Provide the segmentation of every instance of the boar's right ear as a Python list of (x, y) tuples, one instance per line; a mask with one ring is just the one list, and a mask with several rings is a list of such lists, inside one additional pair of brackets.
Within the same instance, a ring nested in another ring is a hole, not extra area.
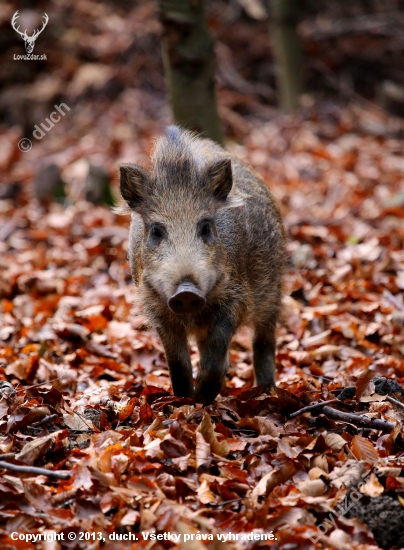
[(227, 197), (231, 190), (233, 182), (232, 175), (231, 159), (225, 158), (211, 164), (207, 170), (207, 176), (209, 184), (215, 198), (221, 202), (225, 202)]
[(132, 210), (137, 211), (141, 206), (145, 196), (145, 190), (149, 177), (148, 171), (136, 165), (128, 164), (120, 165), (120, 190), (122, 198), (124, 199)]

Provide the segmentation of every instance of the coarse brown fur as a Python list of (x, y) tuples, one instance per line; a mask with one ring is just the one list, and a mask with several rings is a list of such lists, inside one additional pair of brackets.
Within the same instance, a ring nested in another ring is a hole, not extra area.
[[(142, 304), (152, 324), (157, 330), (165, 349), (174, 393), (179, 396), (193, 396), (194, 392), (187, 337), (195, 336), (201, 353), (200, 370), (196, 383), (195, 397), (197, 402), (210, 403), (220, 391), (227, 368), (229, 344), (234, 333), (240, 325), (252, 325), (254, 329), (253, 351), (256, 382), (266, 388), (275, 384), (275, 328), (281, 305), (282, 278), (284, 266), (284, 232), (279, 208), (265, 183), (253, 170), (212, 142), (175, 127), (169, 127), (166, 135), (157, 140), (152, 157), (151, 172), (134, 165), (121, 166), (121, 193), (132, 212), (129, 248), (129, 257), (133, 276), (138, 287)], [(206, 306), (197, 315), (179, 315), (171, 311), (166, 303), (183, 280), (192, 282), (206, 299)]]

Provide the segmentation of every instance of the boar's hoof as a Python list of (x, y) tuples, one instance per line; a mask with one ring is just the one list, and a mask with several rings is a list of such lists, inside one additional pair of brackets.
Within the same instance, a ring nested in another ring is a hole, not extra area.
[(168, 305), (171, 311), (179, 315), (186, 314), (197, 314), (204, 308), (206, 301), (194, 284), (190, 282), (184, 282), (179, 284), (175, 293), (168, 301)]

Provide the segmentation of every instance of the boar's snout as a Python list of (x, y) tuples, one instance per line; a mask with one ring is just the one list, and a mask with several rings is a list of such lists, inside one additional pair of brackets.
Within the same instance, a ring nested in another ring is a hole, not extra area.
[(207, 301), (193, 283), (189, 282), (181, 282), (178, 286), (174, 295), (169, 298), (168, 303), (169, 308), (175, 313), (179, 315), (186, 314), (197, 314), (203, 309)]

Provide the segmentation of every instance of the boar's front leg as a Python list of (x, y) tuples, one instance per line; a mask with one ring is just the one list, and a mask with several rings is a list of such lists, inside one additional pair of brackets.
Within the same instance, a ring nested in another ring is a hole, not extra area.
[(273, 319), (269, 319), (267, 325), (259, 325), (255, 327), (253, 342), (253, 359), (256, 382), (257, 386), (262, 385), (264, 392), (267, 392), (271, 386), (275, 386), (275, 348), (276, 344), (275, 331), (275, 323)]
[(222, 387), (224, 379), (228, 366), (228, 351), (231, 340), (234, 333), (234, 323), (228, 317), (218, 314), (210, 325), (206, 337), (198, 339), (198, 345), (200, 353), (200, 370), (196, 382), (195, 401), (204, 405), (208, 405), (216, 398)]
[(169, 369), (173, 393), (178, 397), (194, 397), (194, 390), (192, 374), (192, 367), (188, 348), (188, 344), (185, 330), (181, 327), (176, 327), (175, 332), (165, 326), (164, 328), (156, 329), (163, 344)]

